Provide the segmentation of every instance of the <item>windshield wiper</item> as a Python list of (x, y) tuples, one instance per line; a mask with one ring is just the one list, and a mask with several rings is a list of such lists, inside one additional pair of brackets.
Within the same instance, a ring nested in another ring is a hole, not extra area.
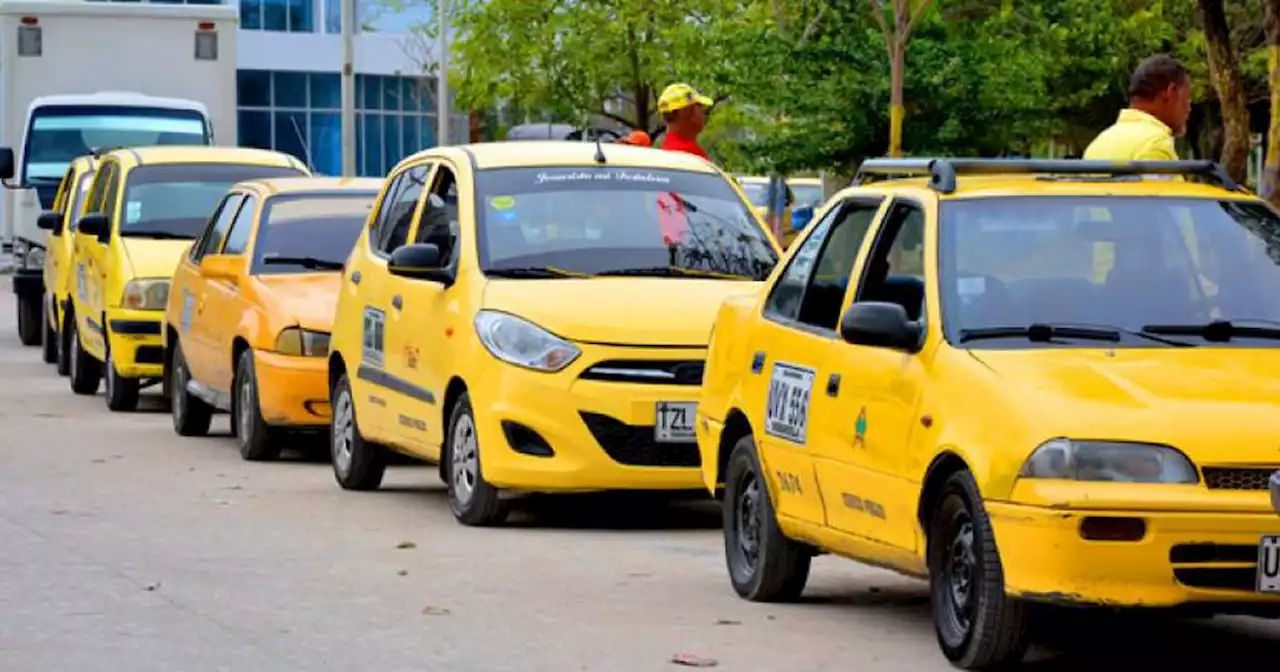
[(528, 267), (494, 268), (484, 270), (485, 275), (495, 277), (529, 279), (567, 278), (581, 278), (592, 277), (588, 274), (574, 272), (550, 266), (532, 266)]
[(655, 266), (653, 267), (640, 267), (615, 269), (599, 272), (598, 276), (639, 276), (662, 277), (693, 277), (717, 279), (745, 279), (754, 280), (755, 278), (742, 274), (732, 274), (669, 266)]
[(1025, 338), (1030, 341), (1048, 343), (1059, 338), (1119, 342), (1123, 334), (1178, 347), (1194, 347), (1194, 344), (1160, 337), (1146, 329), (1135, 330), (1112, 326), (1070, 323), (1034, 323), (1026, 326), (1013, 326), (967, 329), (960, 331), (960, 342), (1001, 338)]
[[(1197, 336), (1211, 342), (1227, 342), (1236, 337), (1275, 340), (1280, 340), (1280, 323), (1267, 320), (1216, 320), (1205, 323), (1195, 324), (1155, 324), (1143, 326), (1142, 331), (1154, 334)], [(1248, 326), (1242, 322), (1255, 322), (1273, 326)]]
[(120, 233), (124, 237), (143, 238), (165, 240), (193, 240), (193, 236), (160, 230), (130, 230), (126, 229)]
[(263, 256), (261, 260), (264, 265), (297, 265), (309, 269), (340, 270), (344, 268), (344, 262), (324, 259), (308, 256), (291, 256), (272, 254)]

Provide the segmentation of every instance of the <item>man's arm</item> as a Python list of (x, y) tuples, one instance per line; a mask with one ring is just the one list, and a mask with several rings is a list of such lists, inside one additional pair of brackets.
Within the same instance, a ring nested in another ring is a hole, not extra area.
[(1169, 136), (1151, 140), (1134, 158), (1136, 160), (1169, 160), (1167, 161), (1179, 160), (1173, 138)]

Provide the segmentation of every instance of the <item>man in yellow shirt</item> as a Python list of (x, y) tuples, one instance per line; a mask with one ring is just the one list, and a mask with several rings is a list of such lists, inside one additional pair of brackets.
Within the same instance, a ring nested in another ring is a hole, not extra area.
[(1186, 68), (1176, 60), (1167, 55), (1156, 55), (1144, 60), (1132, 74), (1129, 89), (1130, 106), (1120, 112), (1117, 122), (1097, 136), (1085, 151), (1083, 158), (1089, 160), (1132, 161), (1137, 160), (1178, 160), (1173, 138), (1184, 135), (1191, 108), (1190, 76)]

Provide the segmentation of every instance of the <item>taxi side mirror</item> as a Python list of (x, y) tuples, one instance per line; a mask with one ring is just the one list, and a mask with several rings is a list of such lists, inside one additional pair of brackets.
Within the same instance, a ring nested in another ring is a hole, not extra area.
[(392, 252), (388, 265), (388, 271), (393, 275), (436, 282), (449, 285), (454, 281), (452, 273), (448, 268), (441, 266), (441, 251), (437, 245), (430, 243), (416, 243), (402, 246)]
[(0, 147), (0, 179), (5, 180), (12, 179), (15, 175), (15, 157), (13, 149), (9, 147)]
[(921, 336), (921, 328), (919, 324), (910, 320), (906, 311), (901, 305), (894, 303), (867, 301), (854, 303), (845, 313), (839, 325), (841, 338), (851, 344), (894, 349), (912, 352), (919, 350)]
[(207, 278), (217, 280), (235, 282), (243, 275), (247, 265), (244, 257), (240, 255), (211, 254), (203, 257), (199, 265), (199, 270), (201, 275)]
[(62, 222), (63, 219), (62, 214), (54, 211), (45, 211), (37, 218), (37, 227), (43, 230), (48, 231), (55, 236), (60, 235)]
[(101, 241), (105, 235), (109, 235), (110, 227), (109, 221), (105, 215), (101, 213), (91, 213), (85, 215), (80, 219), (77, 227), (79, 232), (88, 235), (95, 236)]

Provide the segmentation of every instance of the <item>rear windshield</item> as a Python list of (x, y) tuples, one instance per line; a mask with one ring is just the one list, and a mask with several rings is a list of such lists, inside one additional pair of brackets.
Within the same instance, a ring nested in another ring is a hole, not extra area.
[(120, 231), (121, 236), (137, 237), (196, 239), (203, 230), (214, 208), (231, 186), (238, 182), (256, 179), (306, 176), (294, 167), (217, 163), (202, 164), (161, 164), (136, 167), (128, 173)]
[(366, 223), (377, 191), (319, 195), (311, 194), (276, 196), (267, 201), (255, 246), (252, 272), (256, 274), (281, 274), (338, 270), (345, 261)]
[(627, 274), (660, 277), (719, 277), (748, 280), (764, 280), (778, 260), (776, 252), (749, 208), (723, 176), (672, 170), (594, 166), (489, 169), (477, 173), (481, 267), (487, 272), (535, 267), (580, 274)]

